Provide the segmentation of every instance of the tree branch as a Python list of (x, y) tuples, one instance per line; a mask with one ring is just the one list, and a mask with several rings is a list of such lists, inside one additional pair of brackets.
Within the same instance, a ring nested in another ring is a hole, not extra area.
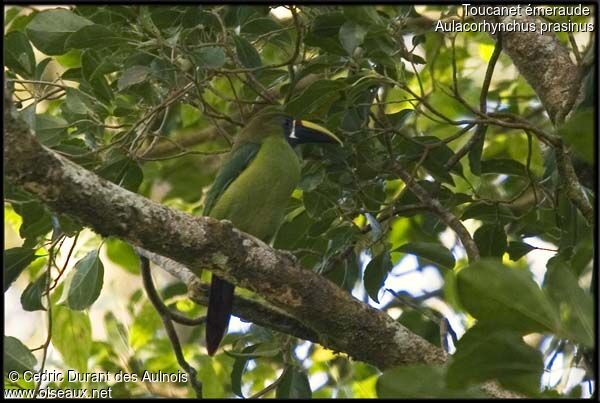
[[(233, 308), (233, 314), (244, 321), (249, 322), (306, 340), (314, 342), (318, 342), (318, 335), (314, 331), (287, 314), (283, 311), (266, 303), (245, 298), (238, 295), (234, 297)], [(134, 247), (137, 253), (147, 258), (162, 269), (181, 281), (188, 289), (188, 295), (191, 300), (198, 304), (208, 306), (209, 285), (201, 283), (197, 276), (187, 267), (173, 260), (138, 247)]]
[(479, 249), (468, 231), (457, 217), (440, 203), (437, 199), (431, 196), (423, 187), (416, 183), (413, 176), (403, 168), (397, 164), (394, 170), (405, 183), (407, 188), (426, 206), (439, 217), (441, 221), (453, 230), (461, 241), (465, 249), (470, 262), (474, 262), (480, 258)]
[(582, 188), (572, 163), (572, 161), (566, 146), (562, 145), (555, 148), (555, 153), (558, 171), (559, 171), (561, 179), (566, 188), (568, 197), (582, 214), (590, 226), (593, 225), (595, 221), (595, 214), (594, 209)]
[(71, 215), (103, 236), (117, 236), (133, 244), (179, 262), (191, 268), (204, 268), (240, 287), (248, 289), (262, 296), (271, 304), (281, 309), (314, 331), (318, 336), (317, 342), (333, 350), (344, 352), (356, 359), (370, 363), (382, 369), (397, 365), (417, 362), (442, 363), (445, 359), (444, 352), (408, 330), (386, 314), (357, 300), (325, 278), (296, 264), (287, 254), (274, 250), (260, 240), (236, 230), (229, 222), (206, 217), (196, 217), (168, 208), (122, 188), (93, 174), (39, 144), (25, 123), (16, 117), (9, 104), (5, 104), (5, 166), (8, 179), (36, 196), (55, 211)]
[[(259, 294), (267, 301), (310, 329), (317, 335), (317, 342), (330, 349), (346, 353), (352, 358), (374, 365), (383, 370), (394, 366), (417, 363), (442, 364), (447, 360), (444, 351), (411, 332), (387, 314), (359, 301), (325, 278), (300, 266), (287, 254), (273, 249), (261, 241), (232, 227), (231, 223), (210, 218), (193, 216), (163, 206), (99, 177), (41, 145), (31, 133), (25, 122), (17, 117), (11, 102), (9, 90), (4, 93), (5, 146), (4, 155), (6, 178), (33, 194), (55, 211), (70, 215), (103, 236), (117, 236), (133, 244), (186, 265), (193, 269), (203, 268), (236, 285)], [(498, 388), (494, 382), (484, 386), (493, 397), (516, 397), (514, 393)]]
[(571, 60), (568, 49), (562, 45), (554, 33), (550, 32), (540, 35), (540, 18), (527, 16), (508, 16), (506, 17), (475, 17), (481, 20), (498, 18), (498, 22), (509, 24), (514, 20), (521, 24), (536, 23), (536, 30), (527, 32), (502, 32), (503, 50), (512, 60), (519, 71), (537, 94), (554, 124), (560, 124), (573, 106), (569, 99), (570, 94), (579, 92), (580, 80), (577, 67)]
[[(550, 32), (540, 35), (540, 21), (537, 17), (520, 16), (499, 18), (500, 22), (510, 23), (513, 19), (523, 23), (536, 23), (536, 31), (526, 32), (502, 32), (503, 50), (508, 54), (519, 71), (532, 87), (540, 99), (555, 126), (562, 124), (582, 97), (584, 90), (584, 77), (588, 67), (584, 64), (578, 67), (570, 58), (568, 49), (562, 45), (554, 33)], [(557, 168), (566, 185), (568, 197), (579, 210), (591, 226), (594, 222), (595, 216), (593, 207), (585, 195), (574, 169), (568, 150), (561, 141), (552, 144), (557, 160)], [(483, 20), (490, 17), (475, 17)]]

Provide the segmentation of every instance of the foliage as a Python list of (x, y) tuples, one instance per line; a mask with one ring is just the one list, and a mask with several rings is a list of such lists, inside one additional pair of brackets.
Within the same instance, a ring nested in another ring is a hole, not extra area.
[[(570, 364), (559, 377), (591, 363), (594, 335), (591, 283), (593, 257), (592, 228), (573, 203), (558, 172), (552, 146), (534, 131), (515, 127), (514, 119), (526, 119), (528, 127), (562, 136), (573, 149), (582, 172), (593, 170), (593, 109), (587, 104), (556, 131), (532, 90), (505, 55), (501, 54), (484, 101), (487, 111), (479, 111), (483, 79), (494, 45), (485, 33), (444, 34), (414, 24), (433, 14), (446, 19), (458, 13), (455, 6), (300, 6), (293, 9), (266, 5), (215, 5), (83, 5), (67, 8), (5, 8), (5, 74), (16, 98), (18, 109), (42, 144), (112, 182), (172, 207), (196, 214), (202, 211), (210, 185), (238, 130), (261, 105), (280, 102), (295, 118), (315, 121), (342, 137), (345, 147), (303, 146), (302, 180), (289, 203), (286, 218), (273, 242), (275, 247), (293, 252), (303, 264), (394, 316), (409, 329), (438, 345), (447, 345), (453, 333), (463, 333), (447, 366), (413, 365), (384, 371), (254, 324), (225, 337), (225, 352), (212, 359), (205, 356), (202, 326), (179, 331), (185, 357), (197, 369), (206, 396), (345, 397), (481, 397), (481, 383), (495, 378), (505, 387), (534, 397), (550, 391), (568, 392), (560, 381), (550, 385), (542, 372), (551, 370), (557, 354)], [(144, 370), (176, 373), (180, 369), (160, 319), (140, 289), (133, 292), (123, 312), (104, 312), (105, 340), (93, 335), (90, 315), (98, 298), (111, 292), (103, 278), (105, 264), (137, 275), (139, 262), (130, 246), (116, 239), (89, 235), (87, 243), (77, 242), (83, 228), (71, 218), (53, 213), (23, 190), (5, 183), (5, 224), (18, 231), (19, 245), (5, 250), (5, 288), (22, 286), (21, 302), (24, 310), (51, 317), (51, 344), (61, 355), (63, 368), (143, 374)], [(414, 191), (413, 182), (468, 227), (483, 260), (468, 263), (463, 244), (444, 220)], [(142, 382), (119, 382), (113, 386), (113, 397), (138, 397), (150, 395), (194, 396), (188, 383), (146, 385)], [(425, 294), (398, 282), (399, 268), (412, 260), (418, 273), (432, 269), (444, 286)], [(4, 336), (6, 368), (33, 368), (40, 362), (18, 338)], [(169, 307), (199, 317), (205, 309), (190, 303), (181, 284), (168, 284), (159, 291)], [(540, 253), (549, 258), (543, 281), (539, 280)], [(454, 329), (442, 331), (442, 313), (452, 316)], [(595, 198), (592, 183), (581, 175), (588, 197)], [(495, 121), (482, 124), (479, 114), (496, 113)], [(400, 181), (398, 169), (407, 171), (414, 182)], [(581, 380), (591, 380), (591, 366)]]

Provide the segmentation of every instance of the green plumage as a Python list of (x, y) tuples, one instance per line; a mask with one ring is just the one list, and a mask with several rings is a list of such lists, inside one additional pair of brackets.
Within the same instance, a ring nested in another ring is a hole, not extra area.
[[(282, 220), (291, 195), (300, 178), (300, 162), (290, 144), (317, 143), (343, 143), (336, 136), (325, 128), (307, 121), (295, 120), (284, 114), (278, 106), (269, 106), (264, 109), (249, 122), (241, 131), (227, 161), (219, 172), (205, 202), (204, 214), (219, 219), (227, 219), (237, 228), (267, 242), (274, 236)], [(234, 285), (213, 275), (211, 285), (206, 321), (206, 344), (209, 355), (214, 355), (227, 329), (233, 305)]]
[[(228, 219), (237, 228), (267, 242), (273, 237), (281, 222), (291, 195), (300, 178), (300, 163), (295, 153), (284, 136), (282, 124), (282, 114), (276, 109), (267, 109), (250, 121), (239, 134), (228, 160), (219, 172), (206, 200), (204, 214), (219, 219)], [(210, 355), (214, 354), (227, 328), (232, 307), (234, 286), (213, 275), (206, 325), (207, 348)]]
[(300, 164), (296, 155), (281, 133), (274, 132), (262, 139), (261, 143), (243, 143), (233, 151), (228, 163), (223, 167), (207, 197), (205, 214), (215, 218), (230, 220), (236, 228), (267, 241), (274, 235), (280, 223), (292, 192), (300, 178)]
[(244, 143), (231, 153), (228, 160), (221, 168), (212, 186), (207, 195), (203, 212), (203, 215), (209, 215), (213, 208), (219, 197), (242, 172), (252, 160), (260, 148), (260, 144), (254, 143)]

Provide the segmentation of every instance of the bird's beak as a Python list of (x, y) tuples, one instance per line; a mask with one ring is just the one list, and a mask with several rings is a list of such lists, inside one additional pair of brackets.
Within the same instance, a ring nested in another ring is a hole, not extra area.
[(289, 129), (288, 140), (293, 144), (318, 143), (336, 143), (343, 146), (343, 143), (337, 136), (327, 129), (317, 124), (304, 120), (292, 120)]

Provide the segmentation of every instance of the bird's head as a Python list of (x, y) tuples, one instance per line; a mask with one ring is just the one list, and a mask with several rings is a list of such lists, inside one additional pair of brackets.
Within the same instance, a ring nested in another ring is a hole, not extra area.
[(296, 119), (291, 116), (282, 110), (280, 106), (267, 106), (251, 119), (243, 130), (245, 137), (267, 136), (270, 133), (283, 133), (286, 139), (292, 147), (300, 144), (313, 143), (329, 143), (343, 145), (343, 142), (333, 133), (324, 127), (312, 122), (305, 120)]
[(289, 116), (285, 116), (283, 122), (284, 134), (291, 146), (308, 143), (336, 143), (343, 146), (343, 143), (337, 136), (327, 129), (315, 123), (305, 120), (295, 119)]

